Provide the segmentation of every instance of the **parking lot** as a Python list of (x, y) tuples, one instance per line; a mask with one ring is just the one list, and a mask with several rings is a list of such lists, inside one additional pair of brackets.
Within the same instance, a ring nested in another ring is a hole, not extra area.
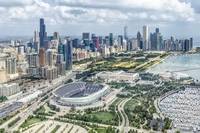
[(173, 127), (185, 131), (200, 131), (200, 92), (200, 88), (194, 88), (190, 87), (175, 93), (163, 98), (159, 103), (159, 106), (160, 110), (163, 114), (173, 120)]
[(58, 121), (48, 120), (50, 121), (41, 122), (36, 124), (32, 127), (25, 131), (25, 133), (49, 133), (53, 131), (54, 130), (55, 130), (56, 126), (58, 127), (59, 125), (58, 131), (57, 129), (56, 133), (67, 133), (65, 132), (74, 133), (88, 133), (86, 132), (88, 131), (83, 128), (79, 126), (67, 123), (57, 122)]

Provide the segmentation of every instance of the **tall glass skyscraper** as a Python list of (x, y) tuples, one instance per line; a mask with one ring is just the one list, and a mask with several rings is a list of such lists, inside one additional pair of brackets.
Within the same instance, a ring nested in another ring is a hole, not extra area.
[(40, 20), (40, 30), (39, 34), (40, 40), (40, 48), (45, 48), (45, 40), (47, 37), (46, 27), (44, 21), (44, 20), (42, 17)]
[(73, 53), (72, 49), (73, 51), (72, 46), (72, 41), (70, 40), (66, 40), (66, 44), (64, 46), (64, 56), (66, 57), (64, 57), (66, 64), (66, 70), (71, 70), (72, 68), (72, 61), (73, 55), (72, 51)]

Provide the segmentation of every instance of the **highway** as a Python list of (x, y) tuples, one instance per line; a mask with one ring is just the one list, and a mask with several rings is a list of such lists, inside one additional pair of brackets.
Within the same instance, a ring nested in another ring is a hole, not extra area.
[(125, 104), (132, 98), (127, 99), (129, 98), (122, 100), (118, 105), (118, 110), (121, 116), (122, 116), (122, 121), (120, 126), (119, 124), (119, 127), (120, 133), (128, 133), (129, 129), (129, 121), (128, 117), (125, 112), (124, 109)]
[[(22, 109), (19, 113), (9, 120), (5, 122), (5, 123), (0, 126), (0, 128), (4, 128), (8, 133), (12, 133), (14, 131), (18, 130), (19, 126), (28, 118), (28, 116), (32, 115), (35, 110), (46, 103), (46, 101), (48, 101), (52, 96), (51, 97), (51, 92), (66, 81), (75, 76), (74, 75), (73, 73), (69, 75), (48, 85), (49, 86), (43, 89), (45, 95), (46, 92), (46, 95), (42, 97), (40, 97), (34, 101), (33, 102), (32, 104), (24, 109)], [(13, 128), (8, 128), (8, 124), (12, 121), (16, 119), (18, 117), (22, 118), (16, 123), (16, 124), (11, 127)], [(47, 96), (48, 94), (49, 98), (42, 102), (43, 97)], [(37, 89), (36, 87), (35, 89)], [(49, 91), (50, 90), (52, 91)]]

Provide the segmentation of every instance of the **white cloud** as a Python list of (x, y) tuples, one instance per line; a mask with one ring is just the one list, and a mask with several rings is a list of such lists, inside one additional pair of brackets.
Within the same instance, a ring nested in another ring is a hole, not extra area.
[[(127, 21), (147, 20), (152, 21), (164, 21), (168, 22), (175, 21), (193, 21), (195, 18), (195, 13), (193, 8), (192, 8), (190, 3), (181, 2), (178, 0), (117, 0), (12, 0), (12, 2), (5, 0), (0, 0), (0, 18), (4, 18), (0, 20), (0, 21), (4, 22), (9, 21), (31, 21), (40, 17), (45, 17), (49, 23), (53, 24), (60, 23), (72, 23), (87, 22), (107, 23)], [(4, 17), (9, 16), (5, 19)]]

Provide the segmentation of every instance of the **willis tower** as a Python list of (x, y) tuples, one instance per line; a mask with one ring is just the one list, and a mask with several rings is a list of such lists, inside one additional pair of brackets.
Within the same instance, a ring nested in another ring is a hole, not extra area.
[(44, 23), (44, 19), (42, 17), (40, 20), (40, 30), (39, 34), (40, 40), (40, 48), (45, 48), (45, 41), (47, 37), (46, 27)]

